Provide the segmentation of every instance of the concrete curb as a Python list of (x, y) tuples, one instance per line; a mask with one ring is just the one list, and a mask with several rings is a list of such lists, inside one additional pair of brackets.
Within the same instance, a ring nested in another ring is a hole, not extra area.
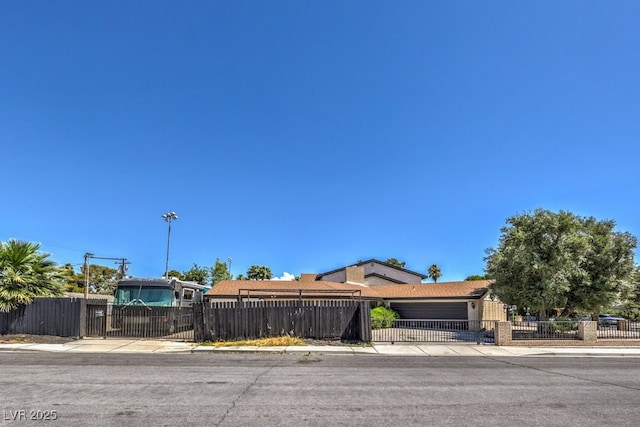
[(345, 355), (364, 354), (378, 354), (373, 347), (364, 348), (359, 348), (344, 346), (297, 346), (275, 347), (224, 347), (202, 346), (195, 345), (191, 352), (195, 353), (205, 352), (226, 353), (248, 353), (246, 352), (257, 353), (284, 354), (341, 354)]
[(316, 345), (277, 347), (215, 347), (183, 342), (151, 340), (117, 339), (110, 340), (96, 339), (84, 339), (61, 344), (28, 343), (0, 344), (0, 352), (39, 352), (62, 353), (91, 353), (148, 354), (157, 353), (172, 354), (213, 353), (248, 353), (318, 355), (371, 355), (417, 357), (448, 357), (452, 356), (467, 357), (635, 357), (640, 357), (640, 347), (540, 347), (450, 344), (417, 343), (413, 344), (397, 344), (375, 343), (371, 346), (346, 346)]

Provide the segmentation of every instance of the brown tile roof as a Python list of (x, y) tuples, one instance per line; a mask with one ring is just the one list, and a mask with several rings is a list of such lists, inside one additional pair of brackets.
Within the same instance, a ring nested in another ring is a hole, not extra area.
[[(313, 296), (342, 297), (361, 296), (367, 298), (379, 298), (379, 295), (375, 292), (373, 288), (357, 285), (331, 282), (317, 281), (276, 281), (224, 280), (212, 287), (205, 295), (218, 298), (238, 297), (239, 290), (243, 296), (247, 296), (247, 289), (251, 295), (260, 296), (266, 295), (285, 296), (299, 295), (299, 291), (303, 290), (303, 296)], [(359, 291), (354, 294), (347, 291)], [(314, 294), (313, 291), (319, 291)]]
[[(276, 296), (287, 297), (299, 295), (299, 291), (303, 290), (302, 295), (308, 297), (343, 297), (360, 296), (372, 299), (453, 298), (479, 298), (487, 292), (487, 287), (492, 282), (488, 280), (440, 283), (433, 284), (429, 283), (378, 285), (369, 287), (352, 284), (318, 281), (248, 281), (225, 280), (218, 283), (207, 292), (207, 296), (215, 298), (237, 298), (240, 290), (243, 296), (249, 294), (253, 296)], [(360, 291), (360, 295), (346, 292), (339, 291)]]
[(437, 298), (481, 298), (487, 291), (491, 280), (480, 280), (476, 281), (467, 281), (455, 282), (433, 283), (407, 284), (379, 285), (374, 287), (381, 298), (390, 299)]

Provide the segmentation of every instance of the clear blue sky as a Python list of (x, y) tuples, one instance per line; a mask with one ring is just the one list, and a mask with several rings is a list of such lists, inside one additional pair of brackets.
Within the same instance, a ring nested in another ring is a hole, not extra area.
[(638, 160), (640, 156), (640, 2), (634, 1), (268, 1), (0, 1), (0, 140), (2, 149), (0, 242), (13, 238), (39, 242), (57, 263), (81, 264), (84, 252), (106, 257), (127, 257), (132, 276), (158, 277), (164, 274), (167, 234), (161, 214), (174, 210), (180, 218), (172, 226), (170, 268), (182, 271), (232, 257), (234, 275), (254, 264), (268, 265), (276, 275), (322, 272), (370, 258), (399, 258), (411, 269), (423, 272), (434, 262), (442, 267), (444, 282), (484, 272), (484, 249), (495, 246), (506, 217), (539, 208), (617, 220), (618, 229), (640, 235)]

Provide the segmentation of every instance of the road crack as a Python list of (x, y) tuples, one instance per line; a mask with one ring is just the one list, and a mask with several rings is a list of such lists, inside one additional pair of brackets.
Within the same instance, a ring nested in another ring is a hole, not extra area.
[(253, 386), (255, 386), (261, 378), (268, 374), (275, 368), (279, 366), (284, 356), (283, 354), (276, 363), (263, 372), (257, 375), (251, 383), (246, 386), (243, 390), (231, 403), (231, 404), (222, 416), (220, 420), (213, 425), (218, 426), (223, 424), (228, 416), (236, 407), (237, 402), (241, 400)]
[(582, 377), (575, 375), (562, 373), (531, 366), (494, 358), (495, 357), (487, 357), (486, 358), (494, 361), (500, 363), (516, 367), (520, 367), (548, 374), (560, 376), (577, 380), (582, 381), (603, 385), (612, 386), (622, 388), (628, 390), (640, 391), (640, 388), (636, 387), (618, 384), (611, 382), (593, 379)]

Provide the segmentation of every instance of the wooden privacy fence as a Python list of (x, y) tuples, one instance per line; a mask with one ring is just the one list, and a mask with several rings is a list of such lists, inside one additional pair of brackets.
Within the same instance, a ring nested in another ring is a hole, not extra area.
[(215, 302), (194, 305), (194, 338), (195, 342), (262, 338), (288, 335), (302, 338), (325, 339), (339, 339), (347, 341), (371, 342), (370, 306), (368, 302), (355, 300), (267, 300), (265, 301)]
[(21, 334), (44, 335), (67, 337), (76, 337), (81, 336), (81, 315), (84, 300), (77, 298), (35, 298), (31, 304), (19, 306), (15, 309), (8, 312), (0, 312), (0, 335), (11, 334)]

